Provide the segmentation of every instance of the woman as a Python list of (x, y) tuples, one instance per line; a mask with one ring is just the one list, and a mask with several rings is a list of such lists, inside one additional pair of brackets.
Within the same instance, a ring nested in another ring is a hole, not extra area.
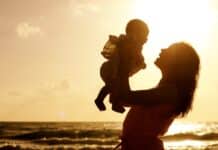
[[(112, 96), (114, 98), (118, 98), (122, 99), (123, 105), (131, 107), (127, 115), (123, 124), (122, 138), (122, 142), (121, 144), (122, 150), (163, 150), (163, 144), (159, 137), (163, 135), (167, 131), (169, 127), (172, 123), (175, 118), (180, 117), (184, 117), (191, 110), (193, 101), (193, 97), (197, 82), (199, 69), (200, 61), (199, 57), (195, 50), (187, 43), (179, 42), (171, 45), (167, 48), (161, 50), (160, 57), (156, 59), (155, 64), (161, 71), (162, 75), (162, 78), (157, 86), (157, 87), (147, 90), (140, 90), (134, 91), (130, 90), (128, 78), (127, 73), (129, 70), (128, 66), (121, 66), (120, 76), (116, 83), (117, 85), (113, 87)], [(126, 64), (127, 60), (121, 59), (121, 64)]]

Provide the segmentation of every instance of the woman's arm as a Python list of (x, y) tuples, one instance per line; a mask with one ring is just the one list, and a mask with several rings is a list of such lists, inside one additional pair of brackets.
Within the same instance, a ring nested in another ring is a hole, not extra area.
[(118, 78), (116, 82), (117, 85), (115, 86), (116, 90), (115, 90), (117, 95), (122, 102), (124, 106), (139, 105), (150, 106), (154, 105), (163, 104), (171, 104), (175, 105), (179, 103), (178, 93), (176, 88), (175, 86), (171, 84), (167, 84), (159, 86), (158, 87), (146, 90), (139, 90), (133, 91), (130, 89), (129, 80), (127, 72), (125, 74), (125, 70), (124, 70), (120, 72), (120, 76)]
[(155, 88), (147, 90), (142, 90), (132, 91), (129, 84), (129, 76), (130, 66), (129, 64), (131, 60), (128, 56), (130, 56), (128, 52), (131, 52), (131, 46), (127, 46), (129, 45), (121, 42), (119, 46), (119, 55), (120, 55), (118, 76), (116, 80), (113, 85), (111, 93), (112, 98), (118, 99), (122, 101), (122, 102), (125, 106), (132, 105), (141, 105), (148, 106), (160, 104), (178, 104), (179, 99), (176, 87), (172, 85), (173, 84), (159, 86)]

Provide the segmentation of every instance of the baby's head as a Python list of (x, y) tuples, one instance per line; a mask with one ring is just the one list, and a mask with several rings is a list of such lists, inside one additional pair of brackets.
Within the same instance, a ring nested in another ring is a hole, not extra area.
[(138, 43), (142, 45), (147, 41), (147, 38), (149, 33), (149, 29), (146, 23), (139, 19), (134, 19), (132, 20), (131, 20), (127, 23), (126, 28), (126, 32), (127, 36), (133, 39)]

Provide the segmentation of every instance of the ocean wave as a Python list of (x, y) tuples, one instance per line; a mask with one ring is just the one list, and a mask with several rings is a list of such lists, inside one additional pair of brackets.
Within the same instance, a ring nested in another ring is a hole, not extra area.
[(179, 133), (181, 134), (168, 135), (163, 137), (162, 139), (165, 140), (183, 140), (187, 139), (196, 140), (218, 140), (218, 133), (209, 133), (201, 135), (196, 134), (192, 133)]
[(46, 131), (38, 131), (12, 136), (6, 137), (9, 139), (13, 139), (30, 140), (46, 138), (66, 138), (64, 137), (71, 138), (105, 138), (109, 138), (118, 137), (120, 134), (120, 130), (73, 130), (67, 131), (69, 130), (64, 130), (56, 131), (58, 130), (53, 131), (49, 131), (45, 130)]
[(43, 147), (36, 148), (32, 148), (30, 147), (24, 148), (20, 146), (16, 146), (8, 145), (9, 146), (4, 146), (0, 147), (0, 150), (43, 150), (41, 149), (46, 150), (111, 150), (115, 147), (113, 146), (89, 146), (91, 147), (87, 146), (71, 146), (67, 147), (61, 146), (53, 147), (41, 148)]
[[(22, 146), (12, 145), (8, 145), (0, 147), (0, 150), (25, 150), (25, 148), (20, 147)], [(30, 150), (34, 150), (32, 149), (27, 149)]]
[[(33, 140), (37, 140), (53, 138), (54, 139), (64, 139), (66, 140), (66, 138), (73, 139), (80, 139), (89, 138), (87, 139), (96, 138), (103, 138), (101, 139), (110, 138), (114, 138), (118, 139), (120, 134), (121, 134), (121, 130), (117, 130), (111, 129), (109, 130), (105, 129), (103, 130), (41, 130), (32, 132), (24, 133), (12, 136), (5, 137), (3, 137), (8, 139)], [(218, 140), (218, 133), (209, 133), (201, 135), (194, 133), (190, 133), (182, 133), (171, 135), (167, 135), (161, 138), (164, 140), (182, 140), (186, 139), (199, 140)], [(65, 141), (63, 140), (63, 142), (68, 142), (70, 141)]]
[(67, 145), (49, 145), (45, 146), (41, 145), (36, 145), (32, 146), (34, 145), (17, 144), (5, 144), (7, 145), (2, 145), (0, 146), (0, 150), (111, 150), (116, 146), (114, 145), (93, 145), (95, 144), (91, 145), (78, 145), (80, 144), (71, 145), (65, 146)]
[(99, 138), (82, 138), (78, 139), (62, 138), (42, 138), (44, 139), (34, 140), (32, 141), (33, 143), (40, 144), (52, 145), (65, 144), (67, 145), (72, 144), (83, 144), (94, 145), (92, 144), (97, 145), (115, 145), (119, 143), (120, 142), (118, 138), (103, 138), (105, 139)]

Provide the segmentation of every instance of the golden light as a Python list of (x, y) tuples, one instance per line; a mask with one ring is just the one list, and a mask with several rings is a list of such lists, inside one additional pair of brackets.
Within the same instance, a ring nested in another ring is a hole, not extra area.
[(203, 127), (204, 129), (204, 124), (194, 123), (189, 123), (179, 122), (177, 121), (173, 123), (168, 130), (169, 131), (165, 134), (168, 135), (172, 135), (180, 133), (184, 133), (197, 132), (202, 130)]
[(181, 141), (169, 141), (164, 143), (164, 146), (167, 150), (167, 148), (171, 149), (169, 148), (178, 149), (193, 149), (191, 148), (196, 149), (196, 148), (199, 149), (207, 149), (205, 148), (209, 145), (215, 144), (215, 142), (211, 141), (213, 142), (206, 142), (194, 140), (183, 140)]
[(142, 19), (148, 23), (150, 30), (149, 41), (148, 39), (149, 50), (150, 51), (146, 52), (152, 60), (156, 57), (161, 48), (166, 47), (170, 44), (177, 41), (186, 41), (190, 43), (201, 53), (202, 53), (205, 46), (208, 42), (209, 32), (213, 22), (213, 18), (212, 11), (207, 0), (151, 0), (153, 1), (147, 0), (136, 0), (134, 8), (134, 16)]
[(202, 141), (195, 139), (189, 139), (188, 137), (181, 139), (176, 139), (176, 135), (187, 134), (194, 134), (199, 135), (204, 134), (206, 133), (202, 133), (203, 129), (207, 128), (205, 124), (197, 123), (188, 123), (175, 121), (170, 127), (167, 133), (165, 134), (168, 135), (175, 136), (175, 139), (173, 140), (169, 140), (165, 139), (165, 141), (164, 145), (166, 148), (167, 149), (173, 148), (178, 149), (182, 148), (185, 149), (188, 147), (192, 147), (200, 149), (204, 149), (208, 146), (207, 145), (215, 144), (215, 141)]
[(66, 119), (66, 113), (63, 111), (59, 111), (58, 114), (58, 120), (65, 121)]

